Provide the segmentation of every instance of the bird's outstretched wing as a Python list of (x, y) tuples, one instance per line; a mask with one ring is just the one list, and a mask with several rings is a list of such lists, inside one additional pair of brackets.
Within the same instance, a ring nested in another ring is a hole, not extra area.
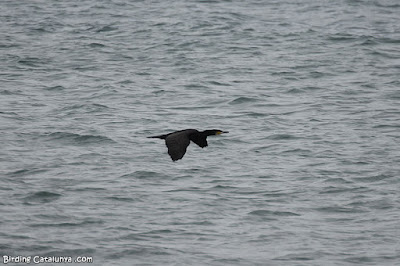
[(176, 132), (167, 136), (165, 140), (166, 141), (166, 145), (168, 148), (168, 153), (173, 161), (174, 161), (178, 160), (182, 158), (186, 152), (187, 148), (190, 144), (190, 140), (188, 136), (185, 132)]
[(206, 138), (206, 136), (202, 136), (199, 134), (194, 134), (190, 136), (190, 140), (191, 140), (196, 144), (202, 148), (207, 147), (208, 145)]

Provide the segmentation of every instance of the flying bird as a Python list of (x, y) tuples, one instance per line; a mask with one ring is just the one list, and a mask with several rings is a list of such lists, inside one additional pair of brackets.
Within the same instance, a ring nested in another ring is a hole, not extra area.
[(212, 135), (219, 135), (225, 133), (229, 133), (228, 131), (224, 131), (216, 129), (201, 131), (194, 129), (186, 129), (162, 135), (147, 137), (150, 138), (154, 138), (165, 139), (165, 142), (168, 149), (168, 153), (173, 161), (178, 161), (176, 160), (182, 159), (191, 141), (192, 141), (202, 148), (208, 146), (206, 138)]

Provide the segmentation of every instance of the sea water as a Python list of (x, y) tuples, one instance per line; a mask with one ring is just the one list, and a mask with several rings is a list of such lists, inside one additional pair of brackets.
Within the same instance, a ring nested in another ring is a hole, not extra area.
[[(0, 262), (12, 265), (38, 261), (49, 264), (140, 265), (398, 265), (400, 258), (400, 202), (399, 198), (400, 150), (400, 5), (397, 0), (269, 1), (121, 1), (19, 1), (3, 0), (0, 4), (0, 198)], [(183, 160), (172, 163), (163, 140), (145, 138), (187, 128), (227, 130), (231, 133), (208, 138), (209, 146), (203, 149), (191, 143)]]

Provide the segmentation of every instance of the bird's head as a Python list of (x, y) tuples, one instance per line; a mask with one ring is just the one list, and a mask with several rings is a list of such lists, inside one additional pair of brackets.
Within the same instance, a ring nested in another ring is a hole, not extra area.
[(214, 129), (210, 130), (205, 130), (204, 133), (206, 133), (207, 136), (216, 135), (224, 134), (225, 133), (229, 133), (228, 131), (224, 131), (217, 129)]

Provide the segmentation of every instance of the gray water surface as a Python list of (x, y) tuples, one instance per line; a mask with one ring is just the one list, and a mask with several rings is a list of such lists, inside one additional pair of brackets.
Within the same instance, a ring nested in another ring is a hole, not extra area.
[[(0, 17), (0, 256), (91, 257), (94, 265), (397, 265), (400, 259), (400, 144), (400, 4), (396, 0), (272, 1), (76, 1), (20, 1), (2, 0)], [(186, 128), (228, 130), (229, 134), (208, 138), (209, 147), (202, 149), (191, 143), (184, 158), (173, 163), (162, 140), (145, 138)]]

